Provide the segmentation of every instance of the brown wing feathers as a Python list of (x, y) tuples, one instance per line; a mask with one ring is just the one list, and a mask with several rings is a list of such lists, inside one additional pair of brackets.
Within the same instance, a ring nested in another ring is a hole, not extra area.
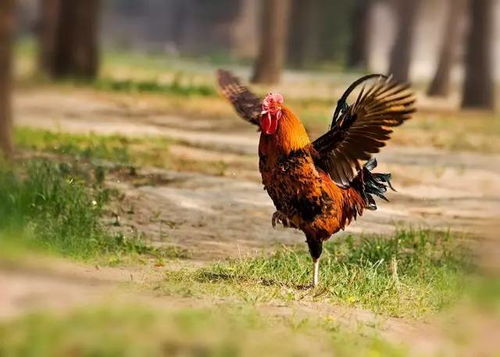
[[(395, 82), (384, 76), (380, 76), (377, 81), (369, 87), (363, 88), (352, 106), (348, 106), (345, 102), (348, 96), (344, 95), (339, 102), (332, 124), (331, 129), (313, 143), (313, 147), (317, 151), (316, 164), (328, 172), (334, 181), (340, 186), (347, 187), (361, 168), (359, 160), (369, 160), (373, 154), (379, 151), (390, 137), (391, 128), (400, 125), (415, 112), (415, 97), (408, 85)], [(349, 94), (352, 89), (352, 85), (346, 93)], [(372, 79), (373, 75), (365, 78)]]
[(217, 78), (221, 92), (233, 105), (235, 109), (242, 118), (256, 125), (258, 125), (261, 112), (261, 100), (246, 87), (241, 84), (238, 78), (228, 71), (224, 70), (217, 70)]
[[(400, 125), (415, 112), (415, 100), (414, 93), (410, 89), (409, 85), (398, 83), (383, 75), (367, 75), (354, 82), (347, 90), (339, 101), (335, 112), (330, 130), (311, 144), (316, 151), (315, 160), (316, 165), (326, 171), (339, 186), (348, 187), (361, 168), (360, 161), (367, 161), (384, 146), (392, 132), (391, 128)], [(226, 70), (218, 70), (217, 77), (221, 92), (232, 104), (240, 116), (251, 123), (258, 125), (261, 112), (261, 99), (240, 83), (239, 79)], [(378, 78), (372, 85), (362, 88), (353, 105), (347, 105), (347, 98), (356, 87), (364, 82)]]

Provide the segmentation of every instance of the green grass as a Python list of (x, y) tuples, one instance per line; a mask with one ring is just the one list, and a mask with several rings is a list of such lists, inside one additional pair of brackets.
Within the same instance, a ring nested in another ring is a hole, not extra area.
[(471, 305), (486, 311), (491, 316), (496, 316), (500, 320), (500, 278), (498, 274), (488, 275), (484, 274), (484, 275), (477, 276), (472, 279), (469, 289), (468, 300), (467, 302)]
[(179, 171), (188, 171), (201, 172), (212, 175), (219, 176), (224, 176), (229, 166), (223, 161), (204, 161), (172, 155), (168, 147), (177, 141), (168, 138), (160, 137), (139, 137), (135, 138), (119, 135), (74, 134), (22, 127), (16, 127), (14, 137), (17, 148), (40, 153), (50, 153), (70, 157), (76, 160), (85, 160), (97, 164), (104, 160), (116, 166), (151, 167), (164, 168)]
[(128, 164), (131, 162), (129, 146), (134, 139), (129, 139), (122, 136), (113, 135), (107, 136), (102, 136), (91, 134), (87, 135), (79, 134), (72, 134), (36, 129), (17, 127), (15, 130), (14, 139), (17, 147), (25, 149), (33, 150), (37, 152), (48, 152), (57, 154), (73, 156), (77, 159), (101, 159), (123, 164)]
[[(125, 93), (128, 94), (137, 94), (148, 93), (173, 96), (174, 97), (217, 97), (218, 95), (215, 86), (196, 82), (191, 76), (182, 74), (181, 71), (168, 80), (146, 79), (118, 79), (110, 77), (100, 77), (94, 80), (68, 79), (57, 81), (57, 85), (66, 87), (66, 89), (71, 88), (91, 88), (99, 91)], [(48, 84), (50, 82), (43, 78), (37, 78), (33, 83), (31, 79), (22, 83), (26, 84)]]
[(312, 291), (304, 290), (311, 282), (311, 260), (304, 245), (295, 249), (283, 248), (268, 256), (231, 260), (195, 270), (168, 273), (164, 283), (156, 288), (166, 293), (181, 293), (187, 295), (217, 294), (235, 296), (249, 302), (257, 303), (278, 300), (292, 301), (306, 299), (321, 300), (361, 307), (380, 313), (393, 316), (421, 317), (442, 309), (457, 299), (466, 274), (473, 268), (468, 253), (460, 241), (449, 233), (426, 230), (401, 230), (389, 237), (373, 236), (339, 238), (325, 245), (324, 253), (321, 259), (321, 286)]
[(192, 83), (189, 79), (186, 81), (181, 79), (181, 75), (177, 75), (169, 83), (163, 83), (153, 80), (144, 80), (140, 81), (136, 80), (118, 80), (110, 78), (102, 78), (92, 82), (92, 87), (100, 90), (130, 93), (158, 93), (182, 96), (213, 96), (217, 95), (215, 87), (201, 84)]
[(78, 163), (59, 163), (47, 160), (30, 160), (15, 168), (5, 165), (0, 166), (0, 239), (0, 245), (3, 255), (7, 251), (22, 248), (57, 254), (78, 259), (98, 259), (108, 258), (117, 263), (120, 257), (131, 255), (144, 255), (161, 256), (163, 251), (150, 247), (138, 237), (127, 237), (119, 233), (111, 234), (102, 222), (105, 211), (105, 206), (114, 193), (101, 185), (99, 177), (102, 173), (97, 168), (93, 170), (88, 167), (80, 167)]
[(20, 148), (40, 152), (51, 153), (70, 156), (78, 160), (82, 159), (91, 161), (104, 160), (121, 165), (148, 166), (167, 167), (171, 166), (171, 159), (169, 151), (169, 145), (173, 142), (169, 138), (155, 137), (132, 138), (120, 135), (73, 134), (36, 129), (18, 127), (15, 130), (15, 143)]
[(373, 332), (342, 329), (328, 319), (284, 317), (280, 319), (268, 317), (251, 308), (243, 307), (216, 307), (212, 309), (180, 309), (175, 312), (139, 307), (118, 307), (97, 307), (74, 311), (63, 316), (52, 314), (32, 314), (13, 321), (0, 323), (0, 356), (9, 356), (140, 356), (254, 356), (258, 355), (277, 356), (301, 356), (306, 355), (325, 356), (404, 356), (405, 348), (386, 343)]

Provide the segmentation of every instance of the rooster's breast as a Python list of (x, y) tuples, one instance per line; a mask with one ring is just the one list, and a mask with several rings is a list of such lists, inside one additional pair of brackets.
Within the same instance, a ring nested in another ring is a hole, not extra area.
[(329, 186), (328, 178), (322, 172), (318, 171), (310, 154), (306, 149), (292, 151), (287, 155), (278, 155), (271, 153), (259, 153), (259, 166), (264, 187), (273, 201), (276, 208), (283, 213), (303, 231), (310, 230), (312, 226), (317, 226), (320, 221), (330, 221), (335, 218), (336, 209), (334, 196)]

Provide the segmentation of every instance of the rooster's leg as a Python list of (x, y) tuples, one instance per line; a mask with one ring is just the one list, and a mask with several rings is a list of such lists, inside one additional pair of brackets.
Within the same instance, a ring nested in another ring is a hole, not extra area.
[(322, 251), (322, 241), (308, 236), (306, 241), (308, 245), (310, 254), (312, 258), (313, 264), (313, 287), (316, 287), (319, 283), (319, 261)]
[(313, 261), (313, 287), (316, 287), (319, 283), (319, 258), (314, 260)]

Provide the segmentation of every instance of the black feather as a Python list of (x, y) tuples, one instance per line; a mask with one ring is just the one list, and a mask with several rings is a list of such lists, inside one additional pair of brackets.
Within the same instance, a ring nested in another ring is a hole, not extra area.
[(376, 211), (377, 207), (374, 196), (388, 202), (388, 200), (385, 194), (389, 188), (394, 191), (395, 191), (391, 183), (391, 175), (388, 173), (371, 173), (372, 170), (377, 167), (377, 162), (375, 158), (373, 158), (366, 162), (362, 169), (354, 179), (352, 182), (352, 187), (362, 194), (365, 201), (365, 208)]

